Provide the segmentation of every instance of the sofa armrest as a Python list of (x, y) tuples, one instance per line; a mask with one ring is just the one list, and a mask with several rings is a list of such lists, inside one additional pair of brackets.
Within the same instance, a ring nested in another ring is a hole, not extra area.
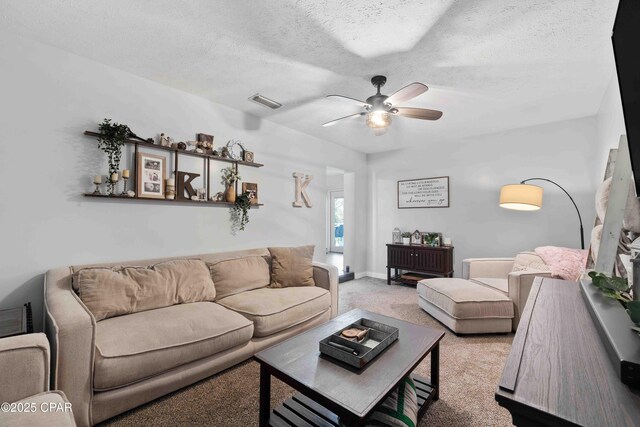
[(331, 318), (337, 316), (338, 312), (338, 270), (336, 266), (334, 266), (317, 262), (313, 262), (313, 273), (314, 281), (316, 285), (329, 291), (331, 295)]
[(45, 276), (45, 329), (52, 348), (53, 387), (64, 392), (73, 406), (73, 411), (76, 422), (79, 426), (91, 426), (91, 402), (93, 394), (93, 365), (95, 346), (95, 319), (73, 290), (71, 286), (71, 277), (72, 273), (70, 268), (63, 268), (48, 271)]
[(513, 324), (513, 330), (516, 330), (520, 320), (520, 316), (524, 309), (534, 280), (537, 277), (551, 277), (551, 273), (547, 271), (535, 270), (528, 270), (518, 271), (509, 273), (508, 278), (508, 295), (513, 301), (515, 306)]
[(49, 390), (50, 372), (50, 346), (44, 333), (35, 333), (4, 338), (0, 340), (0, 402), (14, 402), (36, 394), (44, 392)]
[(471, 258), (463, 260), (463, 271), (462, 275), (464, 279), (479, 278), (506, 278), (513, 268), (514, 258)]

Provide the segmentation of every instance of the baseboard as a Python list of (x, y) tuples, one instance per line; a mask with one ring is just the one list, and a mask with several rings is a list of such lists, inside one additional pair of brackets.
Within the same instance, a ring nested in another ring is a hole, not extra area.
[(386, 274), (383, 273), (367, 272), (363, 275), (370, 277), (378, 279), (386, 280)]

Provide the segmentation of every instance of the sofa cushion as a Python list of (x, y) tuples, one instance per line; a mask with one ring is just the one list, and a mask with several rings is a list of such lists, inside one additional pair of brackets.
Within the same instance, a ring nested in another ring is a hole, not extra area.
[(177, 367), (218, 353), (249, 341), (253, 334), (253, 324), (241, 315), (212, 302), (188, 303), (106, 319), (96, 324), (96, 346), (94, 380), (94, 390), (106, 390), (116, 388), (145, 379)]
[(331, 295), (327, 290), (317, 287), (294, 287), (281, 289), (265, 288), (241, 293), (219, 300), (218, 303), (241, 314), (254, 323), (254, 337), (260, 337), (267, 336), (301, 323), (323, 313), (331, 308)]
[(487, 286), (492, 289), (498, 290), (506, 295), (508, 294), (508, 278), (474, 278), (470, 281), (472, 281), (481, 285)]
[(0, 411), (0, 426), (7, 427), (41, 426), (54, 427), (71, 427), (76, 426), (71, 405), (62, 391), (50, 391), (37, 394), (26, 398), (16, 402), (18, 408), (36, 409), (11, 412)]
[(313, 275), (313, 261), (314, 245), (307, 245), (309, 246), (295, 247), (268, 248), (272, 256), (271, 279), (270, 287), (275, 288), (310, 286), (315, 286)]
[(444, 311), (452, 317), (458, 319), (506, 318), (512, 319), (514, 315), (513, 301), (500, 292), (467, 280), (455, 278), (424, 279), (418, 283), (417, 289), (419, 296)]
[(211, 272), (211, 276), (215, 286), (216, 292), (216, 299), (219, 299), (242, 292), (268, 286), (270, 282), (270, 269), (269, 264), (265, 257), (257, 256), (223, 260), (208, 264)]
[(79, 297), (98, 321), (111, 317), (185, 303), (205, 301), (213, 301), (215, 297), (215, 289), (208, 269), (205, 263), (199, 260), (180, 259), (163, 262), (148, 267), (96, 268), (82, 269), (78, 274)]

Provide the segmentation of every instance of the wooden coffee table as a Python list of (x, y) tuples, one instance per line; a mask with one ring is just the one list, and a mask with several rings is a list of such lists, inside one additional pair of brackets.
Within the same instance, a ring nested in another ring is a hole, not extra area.
[[(349, 426), (361, 426), (374, 410), (392, 391), (406, 375), (410, 374), (427, 355), (431, 353), (431, 378), (427, 379), (411, 374), (418, 391), (419, 409), (418, 418), (422, 416), (430, 404), (438, 399), (439, 379), (439, 343), (444, 335), (443, 331), (414, 324), (363, 310), (356, 309), (339, 316), (323, 324), (257, 353), (254, 358), (260, 365), (260, 426), (340, 426), (340, 421)], [(399, 339), (362, 369), (356, 369), (319, 353), (319, 341), (346, 326), (363, 317), (399, 328)], [(270, 407), (270, 388), (272, 375), (300, 392), (272, 411)]]

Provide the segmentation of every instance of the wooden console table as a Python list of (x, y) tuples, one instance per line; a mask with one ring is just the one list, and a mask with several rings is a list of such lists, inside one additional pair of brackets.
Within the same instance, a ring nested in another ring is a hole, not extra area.
[[(423, 245), (412, 244), (408, 245), (400, 244), (387, 244), (387, 284), (391, 284), (391, 280), (398, 280), (399, 276), (399, 270), (409, 270), (428, 274), (436, 276), (449, 277), (453, 277), (453, 246), (448, 246), (434, 247)], [(393, 278), (391, 275), (391, 269), (395, 270)]]
[(630, 388), (621, 382), (603, 344), (586, 306), (578, 283), (547, 278), (536, 278), (533, 285), (518, 327), (495, 397), (499, 404), (510, 411), (516, 426), (638, 426), (640, 422), (640, 390)]

